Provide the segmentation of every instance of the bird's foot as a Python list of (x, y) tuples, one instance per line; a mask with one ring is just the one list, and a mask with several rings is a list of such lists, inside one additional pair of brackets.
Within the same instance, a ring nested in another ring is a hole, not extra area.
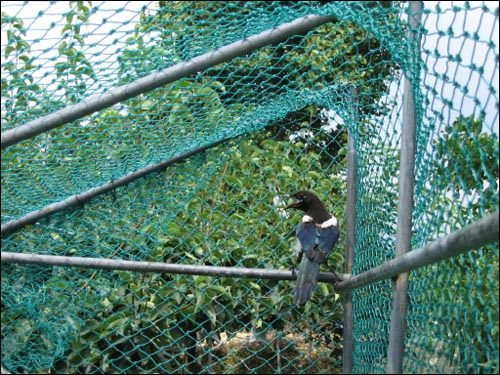
[(294, 265), (293, 265), (289, 267), (290, 272), (291, 270), (292, 276), (292, 277), (296, 278), (297, 274), (296, 274)]
[(343, 279), (341, 275), (334, 271), (332, 271), (333, 274), (335, 279), (334, 284), (336, 284), (342, 281), (343, 281)]
[(327, 262), (326, 265), (326, 266), (331, 273), (333, 273), (334, 281), (335, 285), (336, 284), (342, 281), (342, 276), (341, 276), (336, 272), (335, 271)]
[(333, 268), (328, 265), (327, 265), (330, 272), (333, 274), (334, 278), (334, 284), (336, 284), (342, 281), (343, 281), (343, 279), (341, 275), (336, 272)]

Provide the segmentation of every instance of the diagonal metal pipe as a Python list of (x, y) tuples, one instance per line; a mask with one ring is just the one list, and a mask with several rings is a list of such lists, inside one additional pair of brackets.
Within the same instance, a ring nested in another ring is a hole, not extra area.
[(2, 149), (78, 119), (128, 99), (150, 91), (159, 87), (204, 70), (208, 68), (230, 60), (238, 56), (245, 55), (265, 46), (275, 44), (284, 40), (291, 36), (304, 33), (335, 19), (333, 16), (307, 15), (295, 20), (235, 42), (159, 71), (108, 91), (104, 93), (90, 97), (76, 104), (68, 106), (51, 114), (38, 118), (23, 125), (1, 132), (1, 145)]

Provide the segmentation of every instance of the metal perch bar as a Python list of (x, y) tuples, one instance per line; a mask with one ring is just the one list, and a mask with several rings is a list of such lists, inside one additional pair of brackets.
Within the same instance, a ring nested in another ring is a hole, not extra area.
[[(336, 284), (335, 289), (341, 292), (357, 288), (427, 265), (476, 249), (493, 242), (498, 241), (499, 231), (499, 213), (498, 211), (474, 223), (433, 242), (356, 276), (350, 276), (346, 274), (340, 274), (343, 281)], [(222, 277), (255, 278), (281, 280), (295, 280), (296, 276), (292, 271), (233, 267), (207, 266), (186, 265), (155, 262), (118, 260), (94, 258), (1, 252), (1, 263), (38, 264), (42, 265), (106, 269), (115, 269), (142, 272), (152, 272), (217, 276)], [(319, 281), (326, 282), (334, 282), (338, 279), (332, 272), (320, 272)]]
[[(289, 270), (279, 270), (235, 267), (205, 266), (176, 264), (168, 263), (140, 261), (133, 261), (109, 259), (63, 256), (1, 252), (1, 263), (8, 263), (33, 264), (52, 266), (77, 267), (116, 270), (126, 270), (140, 272), (152, 272), (180, 274), (202, 275), (224, 277), (251, 278), (275, 280), (296, 280), (296, 274)], [(337, 280), (334, 274), (330, 272), (320, 272), (319, 281), (328, 282), (334, 282)]]

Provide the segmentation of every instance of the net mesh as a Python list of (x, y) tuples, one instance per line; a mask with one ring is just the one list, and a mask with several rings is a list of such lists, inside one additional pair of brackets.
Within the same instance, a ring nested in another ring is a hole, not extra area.
[[(408, 39), (408, 2), (12, 2), (2, 1), (2, 132), (170, 66), (309, 14), (332, 16), (331, 22), (175, 81), (2, 149), (2, 225), (162, 161), (193, 152), (190, 156), (164, 169), (2, 236), (2, 251), (188, 264), (289, 270), (296, 262), (293, 247), (300, 212), (283, 211), (287, 195), (298, 190), (315, 190), (339, 221), (342, 235), (328, 261), (340, 273), (344, 262), (348, 130), (352, 134), (357, 152), (356, 248), (353, 274), (358, 274), (394, 258), (397, 213), (400, 140), (403, 117), (403, 76), (411, 80), (416, 103), (417, 142), (412, 240), (414, 250), (498, 210), (498, 9), (489, 2), (426, 2), (420, 29), (421, 48)], [(342, 298), (329, 283), (319, 283), (311, 301), (302, 309), (293, 304), (294, 281), (134, 272), (2, 263), (2, 367), (15, 373), (342, 373), (343, 315)], [(498, 373), (498, 246), (498, 242), (449, 260), (411, 271), (403, 372)], [(390, 279), (353, 291), (354, 325), (354, 373), (386, 372), (392, 289)], [(193, 151), (223, 140), (228, 140), (197, 154)]]

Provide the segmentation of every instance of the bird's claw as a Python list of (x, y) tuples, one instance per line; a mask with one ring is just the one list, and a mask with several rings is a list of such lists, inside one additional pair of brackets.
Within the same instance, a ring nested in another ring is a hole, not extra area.
[(335, 280), (334, 279), (334, 284), (336, 284), (342, 281), (343, 281), (343, 277), (336, 272), (327, 262), (326, 265), (329, 270), (333, 275)]
[(295, 268), (293, 265), (288, 269), (291, 271), (292, 275), (292, 277), (294, 277), (295, 279), (296, 275)]
[(334, 284), (338, 284), (339, 282), (343, 281), (343, 279), (337, 272), (333, 271), (330, 271), (333, 273), (335, 280), (334, 279)]

